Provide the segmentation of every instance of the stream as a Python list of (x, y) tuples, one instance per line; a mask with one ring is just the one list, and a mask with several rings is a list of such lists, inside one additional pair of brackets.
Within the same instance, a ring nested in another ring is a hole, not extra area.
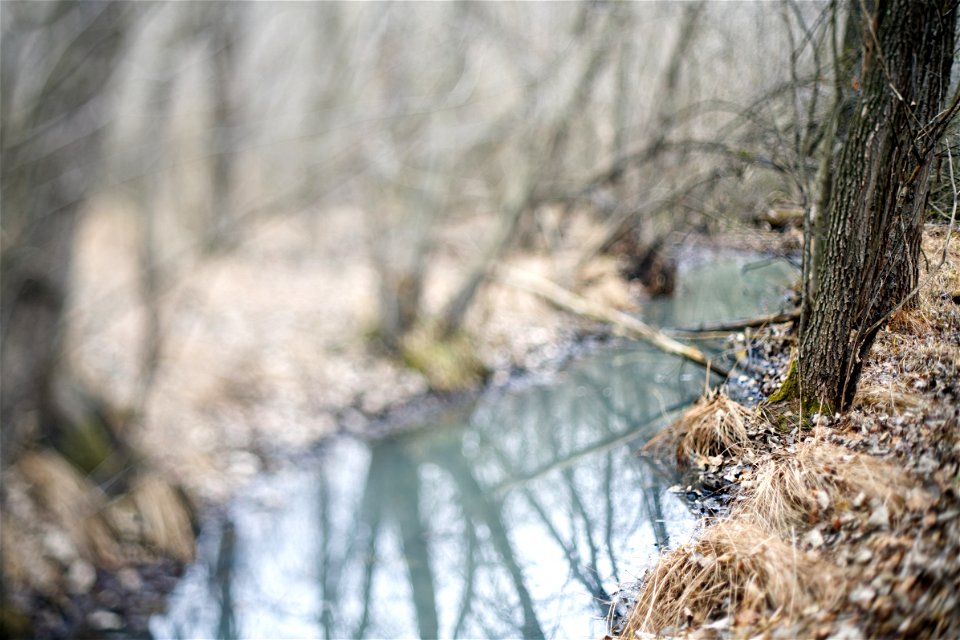
[[(198, 557), (169, 597), (167, 612), (151, 619), (151, 633), (158, 638), (552, 638), (603, 637), (609, 602), (621, 583), (637, 580), (662, 547), (674, 546), (688, 538), (696, 522), (682, 498), (666, 489), (674, 482), (633, 452), (704, 390), (704, 371), (642, 344), (616, 342), (575, 359), (554, 375), (525, 378), (486, 392), (472, 408), (406, 434), (370, 443), (346, 437), (329, 440), (315, 455), (289, 469), (261, 477), (229, 505), (225, 516), (204, 525), (198, 544)], [(723, 320), (780, 310), (794, 271), (782, 262), (759, 262), (746, 269), (748, 257), (697, 266), (681, 271), (676, 296), (647, 305), (644, 318), (664, 327)]]

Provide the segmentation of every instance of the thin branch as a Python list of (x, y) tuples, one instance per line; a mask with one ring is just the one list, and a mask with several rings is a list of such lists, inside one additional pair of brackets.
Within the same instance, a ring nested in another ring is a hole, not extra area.
[(535, 274), (501, 266), (496, 272), (498, 279), (510, 286), (526, 291), (544, 299), (554, 306), (583, 317), (610, 324), (616, 333), (644, 341), (665, 352), (684, 358), (724, 377), (729, 377), (732, 371), (725, 366), (713, 362), (699, 349), (679, 342), (657, 329), (623, 312), (591, 302)]
[(688, 334), (697, 334), (707, 332), (727, 333), (745, 329), (796, 321), (800, 316), (800, 308), (794, 310), (769, 314), (733, 321), (701, 324), (695, 327), (682, 328), (669, 332), (673, 335), (684, 336)]

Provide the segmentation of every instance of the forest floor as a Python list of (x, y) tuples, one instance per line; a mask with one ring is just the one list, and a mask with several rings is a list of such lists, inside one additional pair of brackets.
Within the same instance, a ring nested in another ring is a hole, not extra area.
[[(927, 226), (924, 242), (925, 256), (918, 309), (896, 313), (881, 332), (869, 356), (852, 409), (803, 422), (799, 415), (772, 414), (772, 407), (747, 409), (720, 393), (705, 398), (648, 447), (647, 453), (675, 453), (679, 465), (687, 470), (685, 487), (678, 487), (705, 516), (696, 539), (663, 555), (630, 597), (633, 607), (613, 631), (621, 637), (695, 637), (748, 636), (832, 638), (887, 637), (957, 637), (960, 633), (960, 343), (960, 243), (955, 232), (945, 252), (946, 228)], [(796, 336), (783, 325), (757, 331), (748, 350), (760, 364), (758, 382), (768, 395), (786, 370)]]

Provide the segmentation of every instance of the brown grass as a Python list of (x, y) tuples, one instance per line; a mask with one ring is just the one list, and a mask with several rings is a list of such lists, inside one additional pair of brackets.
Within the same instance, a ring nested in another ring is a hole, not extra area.
[(810, 607), (830, 611), (846, 594), (846, 581), (842, 570), (797, 547), (798, 536), (813, 523), (829, 521), (830, 516), (854, 509), (853, 501), (861, 494), (864, 518), (882, 503), (893, 521), (903, 513), (905, 496), (914, 485), (901, 470), (882, 460), (814, 439), (799, 445), (795, 454), (770, 460), (759, 469), (751, 486), (749, 496), (735, 507), (731, 515), (706, 530), (700, 539), (663, 556), (647, 577), (622, 635), (628, 638), (641, 633), (677, 633), (729, 615), (729, 627), (761, 632), (766, 624), (788, 625), (797, 622)]
[(168, 482), (155, 474), (147, 473), (138, 478), (132, 492), (133, 498), (139, 512), (143, 525), (143, 532), (147, 541), (166, 555), (185, 563), (193, 561), (195, 553), (195, 547), (190, 512), (185, 502)]
[(652, 453), (656, 456), (665, 451), (675, 451), (677, 462), (681, 468), (688, 466), (700, 457), (727, 456), (740, 456), (749, 448), (748, 428), (757, 420), (754, 414), (721, 392), (714, 392), (701, 399), (673, 423), (662, 430), (643, 447), (643, 451)]
[(857, 390), (854, 406), (869, 407), (891, 411), (901, 411), (921, 408), (926, 401), (921, 395), (904, 390), (902, 381), (896, 381), (891, 378), (884, 382), (864, 379)]
[(928, 313), (923, 306), (926, 299), (924, 296), (920, 296), (917, 309), (901, 309), (893, 313), (887, 323), (887, 329), (893, 332), (921, 336), (931, 331), (933, 327), (930, 321)]
[[(921, 284), (915, 308), (898, 310), (891, 317), (884, 330), (880, 332), (868, 358), (868, 362), (858, 388), (855, 405), (863, 408), (892, 413), (907, 410), (921, 410), (926, 400), (924, 396), (925, 385), (931, 378), (952, 379), (960, 365), (960, 355), (952, 338), (960, 324), (960, 306), (952, 300), (960, 293), (960, 241), (954, 232), (948, 252), (949, 261), (940, 266), (944, 245), (943, 230), (929, 228), (924, 240), (924, 248), (929, 261), (921, 261)], [(878, 363), (885, 366), (870, 366)]]
[(105, 504), (105, 498), (102, 492), (60, 455), (51, 451), (40, 451), (26, 454), (17, 463), (18, 470), (30, 484), (39, 501), (51, 515), (56, 523), (65, 529), (79, 546), (81, 553), (88, 559), (111, 567), (119, 561), (120, 553), (112, 531), (102, 515)]
[[(651, 634), (685, 634), (705, 623), (727, 616), (726, 629), (736, 629), (736, 634), (769, 633), (773, 624), (795, 631), (816, 622), (810, 611), (835, 611), (859, 577), (798, 548), (801, 535), (813, 525), (842, 526), (844, 514), (855, 513), (860, 525), (883, 505), (893, 528), (910, 503), (910, 510), (927, 509), (933, 500), (899, 465), (823, 441), (827, 429), (816, 428), (809, 440), (797, 445), (795, 453), (778, 453), (758, 468), (752, 481), (742, 483), (745, 494), (729, 516), (703, 532), (702, 538), (664, 555), (648, 575), (621, 636), (629, 638)], [(951, 335), (960, 324), (960, 308), (954, 300), (960, 289), (960, 243), (955, 236), (948, 248), (952, 262), (924, 277), (917, 308), (897, 312), (878, 337), (858, 393), (859, 408), (915, 409), (920, 407), (929, 377), (951, 380), (960, 366), (960, 356), (950, 339), (932, 340), (938, 334)], [(661, 451), (674, 446), (679, 459), (747, 450), (746, 430), (756, 417), (721, 395), (704, 399), (646, 446)], [(895, 529), (871, 532), (869, 547), (909, 546), (912, 538)], [(943, 237), (934, 232), (925, 237), (925, 248), (935, 268), (943, 249)], [(896, 362), (896, 371), (874, 364)], [(880, 526), (885, 519), (880, 517), (870, 526)], [(722, 625), (705, 631), (716, 634)]]
[(749, 498), (737, 506), (736, 511), (750, 518), (768, 531), (786, 536), (814, 522), (821, 521), (831, 513), (849, 510), (854, 499), (862, 493), (864, 506), (884, 504), (891, 518), (895, 519), (903, 512), (904, 496), (913, 484), (900, 468), (880, 459), (852, 452), (848, 449), (823, 442), (813, 441), (799, 445), (795, 456), (771, 461), (758, 470)]
[(802, 552), (743, 515), (722, 520), (707, 530), (699, 540), (679, 548), (662, 557), (646, 579), (630, 617), (621, 635), (625, 638), (644, 633), (678, 632), (729, 615), (731, 626), (758, 628), (763, 621), (786, 623), (811, 606), (833, 606), (843, 594), (843, 579), (839, 570), (810, 554)]

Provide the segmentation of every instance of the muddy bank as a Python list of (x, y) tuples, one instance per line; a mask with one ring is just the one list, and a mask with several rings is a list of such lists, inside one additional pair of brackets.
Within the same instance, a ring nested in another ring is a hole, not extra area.
[[(960, 242), (953, 236), (944, 266), (921, 276), (920, 308), (897, 313), (882, 331), (868, 359), (853, 407), (840, 415), (814, 416), (811, 423), (769, 405), (746, 410), (722, 395), (704, 400), (659, 439), (687, 472), (685, 486), (678, 487), (707, 516), (697, 540), (667, 553), (643, 579), (628, 613), (612, 630), (620, 636), (681, 635), (696, 637), (767, 634), (777, 637), (955, 637), (960, 630), (957, 595), (960, 591), (960, 371)], [(757, 332), (752, 340), (782, 367), (794, 339), (781, 328)], [(930, 227), (926, 232), (927, 270), (936, 267), (946, 239), (945, 229)]]

